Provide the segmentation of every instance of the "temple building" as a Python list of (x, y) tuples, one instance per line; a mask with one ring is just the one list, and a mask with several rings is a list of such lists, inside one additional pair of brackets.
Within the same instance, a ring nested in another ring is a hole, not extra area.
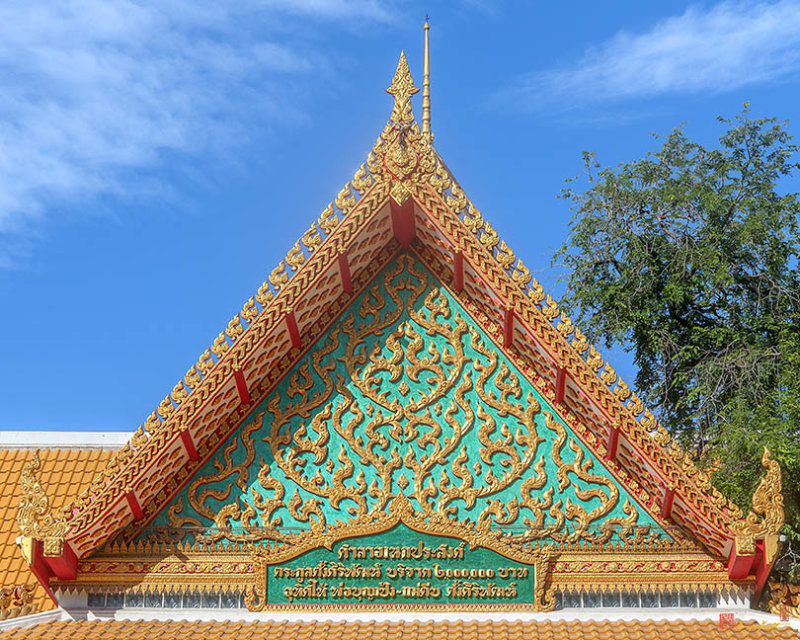
[(262, 638), (571, 639), (800, 638), (796, 590), (769, 581), (784, 522), (780, 468), (764, 450), (763, 477), (747, 515), (724, 497), (551, 298), (467, 196), (432, 144), (427, 27), (421, 125), (412, 114), (412, 98), (418, 91), (402, 54), (391, 84), (392, 112), (367, 159), (210, 345), (132, 436), (1, 434), (0, 640), (98, 638)]

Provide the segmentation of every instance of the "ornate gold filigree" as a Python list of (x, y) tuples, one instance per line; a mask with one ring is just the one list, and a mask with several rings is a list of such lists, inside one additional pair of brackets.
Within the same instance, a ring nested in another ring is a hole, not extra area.
[[(306, 539), (320, 545), (332, 527), (323, 504), (348, 518), (335, 529), (353, 535), (380, 516), (400, 495), (413, 499), (420, 516), (432, 523), (443, 517), (458, 523), (459, 504), (469, 511), (480, 504), (471, 526), (483, 536), (513, 525), (523, 532), (502, 534), (499, 549), (521, 548), (533, 542), (566, 543), (580, 540), (601, 545), (614, 538), (633, 542), (657, 539), (658, 535), (638, 525), (639, 513), (627, 499), (621, 508), (624, 516), (609, 517), (621, 497), (615, 482), (592, 471), (594, 463), (557, 418), (545, 411), (478, 330), (452, 309), (449, 300), (408, 255), (401, 255), (328, 339), (293, 373), (284, 392), (275, 392), (266, 405), (271, 417), (266, 429), (263, 410), (223, 450), (214, 473), (197, 477), (188, 485), (188, 504), (201, 519), (183, 514), (183, 503), (176, 503), (169, 511), (170, 529), (214, 525), (195, 539), (202, 541), (274, 541), (286, 551), (303, 547)], [(551, 432), (554, 478), (548, 479), (544, 453), (539, 447), (544, 427)], [(252, 435), (261, 433), (269, 463), (259, 460), (255, 485), (250, 476), (256, 457)], [(285, 533), (281, 513), (309, 528), (301, 533)], [(520, 494), (508, 500), (498, 497), (519, 482)], [(577, 501), (559, 498), (570, 485)], [(546, 491), (540, 492), (549, 480), (558, 484)], [(466, 356), (465, 344), (479, 355)], [(375, 471), (369, 482), (363, 468)], [(467, 447), (477, 446), (476, 452), (468, 456)], [(286, 481), (275, 480), (275, 469)]]
[[(17, 523), (23, 538), (33, 539), (43, 542), (44, 555), (53, 556), (61, 555), (64, 537), (68, 527), (65, 521), (53, 514), (49, 500), (36, 475), (41, 466), (38, 450), (33, 452), (31, 459), (24, 465), (20, 479), (20, 500), (17, 515)], [(28, 562), (32, 562), (32, 557), (25, 557)], [(23, 545), (24, 550), (28, 545)]]
[(768, 607), (771, 613), (781, 616), (788, 616), (800, 618), (800, 585), (795, 585), (771, 582), (769, 585)]
[(6, 586), (0, 588), (0, 620), (4, 620), (27, 615), (35, 611), (33, 600), (37, 584), (30, 584), (28, 585)]
[(752, 497), (752, 510), (745, 518), (734, 523), (732, 530), (735, 536), (737, 553), (744, 555), (750, 555), (755, 553), (755, 544), (757, 539), (765, 538), (765, 552), (767, 564), (771, 564), (778, 550), (778, 544), (777, 537), (785, 522), (783, 497), (781, 493), (782, 488), (781, 473), (779, 463), (771, 458), (769, 451), (765, 446), (760, 464), (765, 468), (765, 473)]

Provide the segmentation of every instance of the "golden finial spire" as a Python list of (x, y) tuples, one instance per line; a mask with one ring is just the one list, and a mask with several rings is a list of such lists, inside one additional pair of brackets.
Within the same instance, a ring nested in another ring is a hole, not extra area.
[(413, 80), (410, 74), (404, 51), (401, 51), (401, 55), (397, 67), (391, 86), (385, 90), (394, 97), (394, 105), (391, 118), (392, 122), (397, 123), (411, 123), (414, 119), (410, 102), (410, 98), (420, 90), (414, 85)]
[(429, 37), (429, 26), (428, 17), (426, 16), (424, 27), (424, 68), (422, 98), (422, 134), (427, 137), (428, 141), (432, 141), (430, 103), (430, 72)]

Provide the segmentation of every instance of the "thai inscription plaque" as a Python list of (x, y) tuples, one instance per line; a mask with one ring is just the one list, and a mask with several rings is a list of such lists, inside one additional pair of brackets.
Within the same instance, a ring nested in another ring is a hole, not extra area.
[(353, 606), (397, 604), (402, 605), (509, 605), (515, 608), (532, 608), (535, 601), (535, 567), (511, 560), (493, 551), (483, 548), (470, 549), (462, 540), (419, 533), (401, 523), (386, 532), (370, 536), (345, 539), (335, 543), (331, 549), (316, 548), (288, 561), (266, 566), (265, 605), (308, 605)]

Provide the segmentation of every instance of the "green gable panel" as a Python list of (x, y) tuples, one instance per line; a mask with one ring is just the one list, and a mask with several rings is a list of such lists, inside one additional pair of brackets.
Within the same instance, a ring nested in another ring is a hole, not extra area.
[(386, 267), (189, 482), (142, 536), (156, 531), (188, 542), (252, 542), (262, 545), (287, 545), (298, 536), (365, 525), (388, 512), (397, 495), (405, 496), (418, 520), (458, 522), (472, 530), (498, 532), (522, 544), (576, 541), (612, 542), (645, 537), (656, 539), (669, 537), (600, 463), (443, 286), (411, 253), (401, 253)]

